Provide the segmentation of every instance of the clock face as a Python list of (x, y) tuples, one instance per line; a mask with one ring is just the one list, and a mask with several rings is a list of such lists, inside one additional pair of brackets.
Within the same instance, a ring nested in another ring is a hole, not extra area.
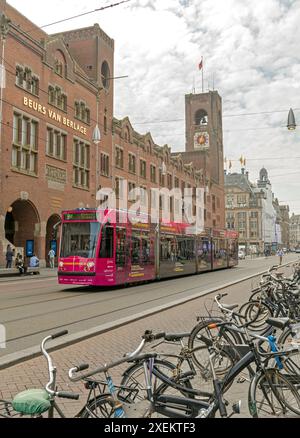
[(194, 145), (195, 149), (202, 150), (208, 149), (209, 147), (209, 134), (206, 132), (199, 132), (195, 133), (194, 141)]

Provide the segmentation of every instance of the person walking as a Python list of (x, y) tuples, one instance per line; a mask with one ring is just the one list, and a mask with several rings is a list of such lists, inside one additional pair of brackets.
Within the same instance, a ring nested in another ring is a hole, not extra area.
[(282, 249), (279, 249), (277, 253), (277, 254), (279, 257), (279, 264), (282, 265), (283, 257), (284, 253)]
[(52, 249), (51, 249), (48, 254), (50, 265), (50, 266), (53, 270), (55, 267), (55, 251)]
[(11, 269), (12, 267), (12, 265), (14, 253), (11, 246), (9, 245), (7, 246), (6, 257), (6, 267), (7, 269)]

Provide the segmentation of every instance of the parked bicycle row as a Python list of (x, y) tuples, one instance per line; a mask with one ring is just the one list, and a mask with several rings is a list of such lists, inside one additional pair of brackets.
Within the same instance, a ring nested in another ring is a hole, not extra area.
[[(240, 401), (230, 404), (227, 400), (227, 393), (231, 386), (244, 382), (248, 383), (248, 406), (251, 417), (280, 416), (300, 416), (300, 266), (295, 264), (293, 276), (287, 278), (274, 267), (262, 276), (259, 286), (250, 292), (248, 302), (241, 304), (227, 304), (223, 302), (227, 294), (218, 294), (213, 301), (214, 306), (207, 308), (207, 314), (199, 316), (196, 324), (189, 333), (170, 333), (146, 330), (136, 350), (109, 364), (100, 365), (91, 371), (89, 364), (75, 365), (69, 370), (70, 382), (82, 382), (87, 390), (87, 398), (77, 417), (86, 418), (137, 418), (141, 417), (198, 418), (229, 417), (240, 412)], [(66, 335), (67, 330), (44, 338), (40, 349), (48, 362), (49, 380), (43, 389), (30, 389), (16, 395), (12, 401), (0, 401), (0, 417), (44, 417), (65, 416), (56, 399), (79, 399), (79, 394), (57, 390), (57, 370), (47, 349), (51, 340)], [(112, 379), (112, 370), (121, 365), (126, 368), (118, 380)], [(158, 347), (163, 343), (173, 346), (172, 353), (161, 353)]]

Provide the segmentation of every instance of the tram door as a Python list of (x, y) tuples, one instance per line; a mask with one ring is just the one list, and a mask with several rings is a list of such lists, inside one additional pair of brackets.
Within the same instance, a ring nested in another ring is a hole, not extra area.
[(116, 284), (123, 284), (127, 281), (128, 265), (128, 250), (127, 235), (127, 231), (125, 227), (116, 227)]

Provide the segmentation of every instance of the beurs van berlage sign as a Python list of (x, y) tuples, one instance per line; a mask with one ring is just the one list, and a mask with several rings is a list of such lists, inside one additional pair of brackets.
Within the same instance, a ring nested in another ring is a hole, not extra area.
[(79, 132), (84, 135), (87, 135), (87, 128), (72, 120), (68, 119), (68, 118), (57, 113), (51, 109), (44, 106), (35, 101), (24, 96), (23, 99), (23, 105), (34, 110), (35, 111), (39, 113), (49, 117), (50, 119), (55, 121), (65, 126), (72, 128), (74, 131)]

